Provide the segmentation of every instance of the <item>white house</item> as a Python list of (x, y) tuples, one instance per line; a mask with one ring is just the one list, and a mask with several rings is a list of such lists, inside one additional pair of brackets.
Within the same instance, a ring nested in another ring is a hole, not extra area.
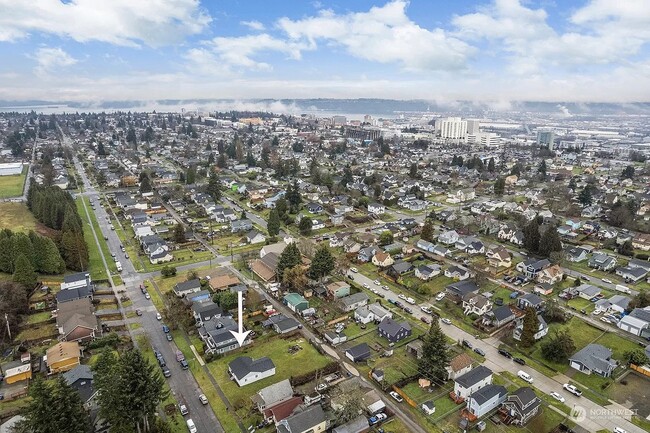
[(275, 366), (271, 359), (267, 357), (263, 357), (256, 360), (246, 356), (240, 356), (229, 363), (229, 373), (232, 378), (240, 387), (258, 381), (275, 374)]
[(473, 393), (486, 386), (492, 383), (492, 376), (493, 372), (488, 368), (480, 364), (479, 366), (471, 370), (467, 373), (456, 378), (454, 382), (454, 393), (457, 398), (467, 398)]

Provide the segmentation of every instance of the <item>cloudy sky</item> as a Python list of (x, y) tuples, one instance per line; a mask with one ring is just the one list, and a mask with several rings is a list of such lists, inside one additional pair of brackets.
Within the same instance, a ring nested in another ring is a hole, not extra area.
[(642, 102), (650, 101), (650, 0), (396, 0), (392, 1), (214, 0), (0, 0), (0, 100), (67, 100), (82, 101), (211, 98), (346, 98), (369, 97), (405, 99), (502, 101), (506, 100)]

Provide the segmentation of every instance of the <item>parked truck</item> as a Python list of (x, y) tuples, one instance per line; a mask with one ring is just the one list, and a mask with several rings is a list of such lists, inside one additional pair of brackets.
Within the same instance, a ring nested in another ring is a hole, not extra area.
[(632, 293), (631, 292), (631, 289), (626, 286), (617, 284), (616, 286), (615, 284), (615, 290), (628, 294)]

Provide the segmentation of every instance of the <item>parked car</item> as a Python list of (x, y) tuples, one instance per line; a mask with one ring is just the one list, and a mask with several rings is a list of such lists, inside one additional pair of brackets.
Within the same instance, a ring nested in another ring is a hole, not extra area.
[(324, 383), (321, 383), (316, 386), (316, 391), (320, 392), (323, 391), (324, 391), (329, 388), (328, 384)]
[(166, 334), (170, 332), (169, 327), (163, 324), (162, 327), (163, 332)]
[(351, 272), (356, 273), (358, 272), (357, 268), (353, 267), (349, 269)]
[(368, 421), (370, 425), (374, 425), (386, 419), (387, 417), (387, 415), (383, 413), (380, 413), (368, 419)]
[(473, 347), (473, 345), (467, 340), (462, 340), (462, 345), (470, 349), (474, 348)]
[(142, 316), (143, 313), (142, 312), (140, 309), (136, 309), (136, 315), (138, 316)]
[(208, 404), (208, 400), (206, 396), (204, 394), (200, 394), (198, 398), (199, 398), (199, 400), (203, 405), (207, 405)]
[(565, 398), (558, 393), (553, 391), (549, 393), (550, 396), (558, 401), (563, 403), (565, 402)]
[(612, 284), (612, 281), (611, 280), (606, 278), (602, 278), (601, 281), (607, 283)]
[(429, 324), (433, 321), (431, 319), (425, 316), (424, 316), (420, 318), (421, 321), (427, 324)]
[(163, 375), (165, 378), (169, 378), (171, 375), (171, 371), (166, 367), (161, 367), (162, 369)]
[(436, 301), (441, 301), (445, 296), (445, 292), (441, 292), (435, 297)]
[(166, 336), (167, 341), (172, 341), (173, 339), (172, 335), (169, 333), (167, 333)]
[(577, 388), (576, 386), (569, 384), (564, 384), (563, 387), (565, 390), (573, 394), (578, 397), (579, 397), (582, 395), (582, 391)]
[(405, 300), (407, 299), (405, 295), (401, 293), (398, 296), (399, 299)]
[(452, 323), (450, 319), (446, 318), (442, 318), (441, 321), (445, 324), (450, 325)]
[(179, 410), (182, 416), (189, 414), (189, 411), (186, 405), (184, 404), (179, 404)]
[(421, 306), (421, 311), (422, 311), (428, 314), (431, 314), (431, 309), (426, 306)]
[(503, 349), (499, 349), (498, 352), (499, 354), (508, 358), (512, 358), (512, 355), (507, 351)]
[(533, 378), (527, 373), (522, 370), (519, 370), (517, 374), (519, 378), (520, 378), (526, 382), (529, 383), (533, 383)]
[(390, 391), (389, 394), (392, 398), (398, 402), (403, 402), (403, 398), (396, 392), (394, 391)]
[(364, 288), (368, 289), (371, 287), (366, 283), (364, 283), (363, 286)]
[(185, 370), (189, 369), (189, 365), (187, 361), (183, 359), (180, 363), (182, 369)]
[(145, 299), (149, 300), (150, 298), (151, 300), (151, 297), (149, 293), (147, 292), (145, 292)]
[(524, 359), (517, 357), (513, 357), (512, 360), (517, 363), (521, 365), (525, 365), (526, 363)]
[(374, 284), (376, 285), (380, 285), (382, 284), (378, 281), (380, 280), (374, 280)]
[(473, 349), (474, 352), (482, 356), (486, 356), (485, 352), (481, 349), (477, 347)]
[(158, 320), (162, 320), (162, 315), (159, 313), (156, 314), (156, 319)]

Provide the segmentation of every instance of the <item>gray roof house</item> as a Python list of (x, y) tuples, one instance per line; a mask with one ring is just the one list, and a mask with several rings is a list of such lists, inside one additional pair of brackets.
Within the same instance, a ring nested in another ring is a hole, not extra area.
[(587, 263), (589, 267), (603, 271), (608, 271), (615, 268), (617, 263), (616, 258), (602, 253), (594, 253)]
[(276, 427), (278, 433), (320, 433), (326, 431), (327, 427), (327, 419), (321, 405), (314, 405), (303, 411), (296, 413), (281, 421)]
[(87, 407), (91, 405), (91, 401), (96, 394), (93, 384), (94, 377), (93, 373), (88, 365), (78, 365), (62, 375), (67, 384), (73, 388), (80, 396), (83, 404)]
[(253, 226), (252, 222), (250, 220), (246, 219), (239, 219), (241, 220), (236, 220), (231, 222), (231, 233), (246, 232), (252, 230)]
[(293, 396), (293, 390), (291, 385), (289, 379), (286, 379), (266, 387), (260, 390), (254, 395), (251, 398), (257, 406), (258, 410), (262, 411), (267, 408), (289, 399)]
[(611, 359), (612, 351), (604, 346), (597, 344), (589, 344), (569, 358), (569, 363), (571, 367), (586, 374), (597, 374), (604, 377), (609, 377), (617, 365), (616, 361)]
[(342, 310), (347, 312), (352, 311), (360, 307), (368, 304), (369, 299), (368, 295), (363, 292), (357, 292), (359, 293), (352, 294), (339, 299), (339, 303), (341, 306)]
[(189, 294), (195, 293), (200, 291), (201, 289), (200, 279), (196, 278), (191, 280), (178, 283), (175, 285), (173, 290), (177, 297), (184, 297)]
[(362, 343), (352, 347), (346, 350), (345, 354), (351, 361), (355, 362), (359, 362), (364, 360), (370, 357), (371, 353), (370, 348), (367, 343)]
[(502, 407), (507, 413), (511, 420), (511, 424), (519, 425), (522, 426), (527, 424), (539, 411), (541, 401), (536, 395), (532, 388), (528, 387), (521, 387), (509, 395), (503, 403)]
[(254, 360), (247, 356), (240, 356), (229, 363), (229, 373), (232, 378), (240, 387), (257, 381), (275, 374), (275, 366), (272, 360), (268, 357), (264, 357)]
[(403, 339), (406, 338), (412, 334), (412, 330), (410, 324), (405, 321), (399, 323), (395, 321), (390, 317), (386, 317), (381, 322), (378, 327), (378, 331), (379, 335), (389, 340), (389, 342), (394, 343), (398, 342)]
[(644, 338), (650, 338), (650, 307), (646, 307), (644, 308), (634, 308), (629, 314), (625, 316), (618, 322), (617, 326), (621, 329), (625, 331)]
[(369, 427), (368, 419), (364, 415), (360, 415), (346, 423), (339, 426), (333, 429), (331, 433), (362, 433), (367, 431)]
[(503, 385), (488, 384), (469, 395), (467, 399), (467, 410), (478, 418), (482, 417), (501, 405), (505, 400), (507, 396), (507, 390)]

